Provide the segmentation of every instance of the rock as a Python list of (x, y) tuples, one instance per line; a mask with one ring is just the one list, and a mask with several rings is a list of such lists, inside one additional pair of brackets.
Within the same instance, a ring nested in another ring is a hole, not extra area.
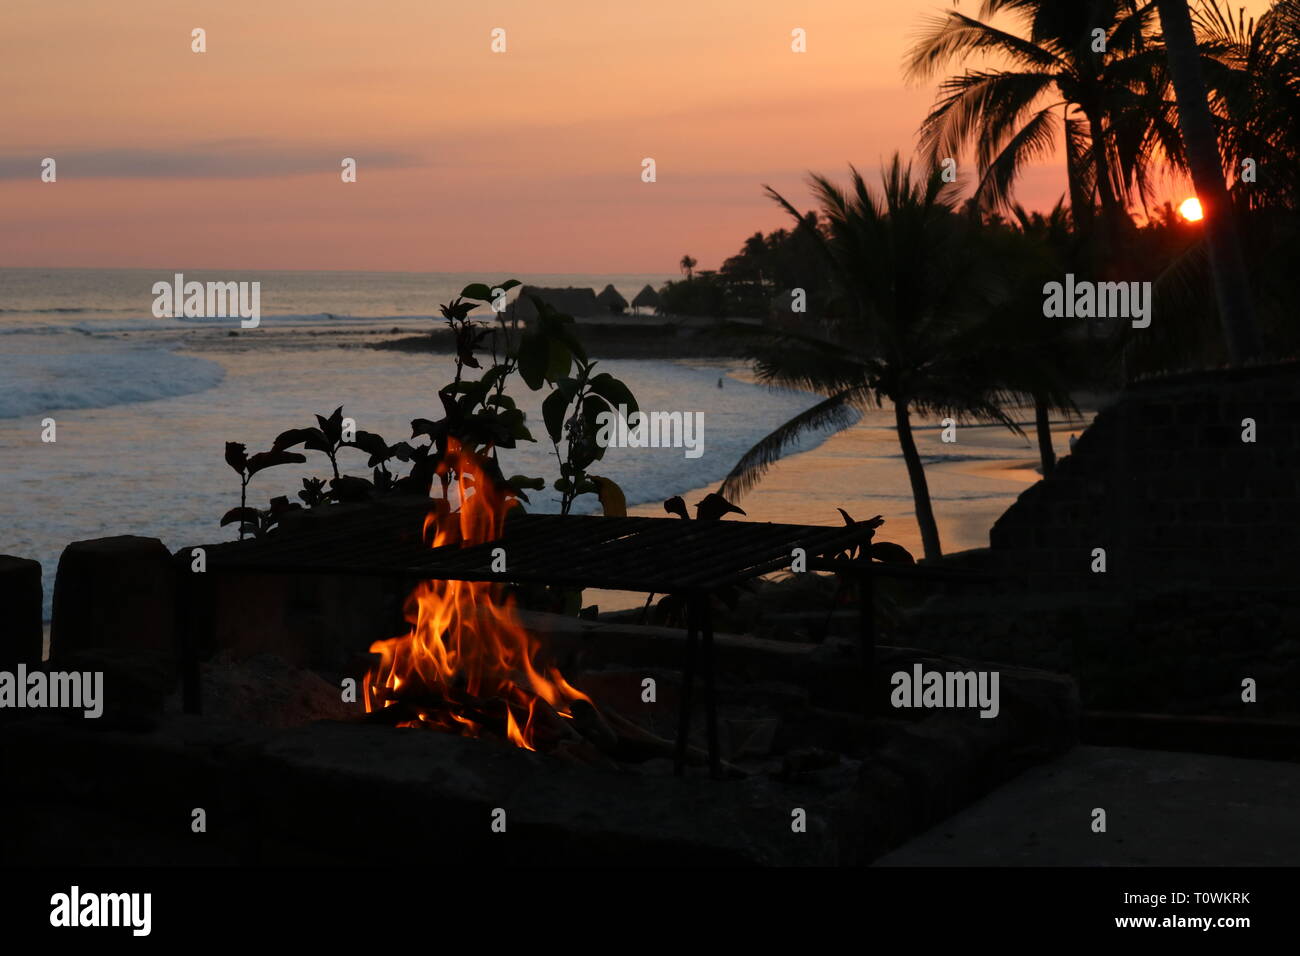
[(41, 576), (41, 566), (38, 561), (7, 555), (0, 555), (0, 614), (4, 615), (5, 624), (0, 630), (0, 667), (7, 667), (21, 662), (31, 664), (41, 661), (43, 640), (42, 609), (43, 592)]
[[(245, 721), (261, 726), (283, 729), (305, 726), (318, 720), (345, 720), (359, 718), (364, 712), (363, 696), (358, 689), (356, 703), (343, 703), (341, 685), (329, 683), (314, 671), (299, 669), (272, 655), (263, 654), (237, 660), (225, 654), (201, 667), (201, 680), (204, 714), (232, 721)], [(168, 702), (173, 713), (180, 710), (180, 699), (174, 698)]]
[(75, 542), (67, 546), (60, 558), (54, 591), (50, 655), (53, 662), (72, 652), (93, 648), (132, 648), (167, 655), (175, 653), (175, 618), (176, 580), (171, 555), (158, 539), (127, 535)]
[(99, 672), (103, 673), (103, 716), (88, 723), (98, 730), (117, 729), (137, 732), (153, 729), (162, 714), (166, 699), (177, 686), (177, 674), (173, 655), (132, 648), (95, 648), (70, 652), (60, 657), (56, 668), (62, 671)]

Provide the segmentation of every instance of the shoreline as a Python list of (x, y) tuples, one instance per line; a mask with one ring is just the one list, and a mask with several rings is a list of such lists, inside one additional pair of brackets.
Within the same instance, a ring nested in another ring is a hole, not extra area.
[[(842, 520), (835, 508), (842, 507), (860, 521), (882, 513), (887, 520), (877, 538), (902, 545), (919, 558), (921, 550), (907, 479), (889, 414), (872, 409), (853, 425), (777, 461), (758, 485), (736, 503), (747, 512), (742, 520), (837, 526)], [(941, 445), (932, 423), (918, 422), (917, 439), (925, 460), (945, 554), (988, 546), (989, 528), (1026, 488), (1039, 480), (1036, 454), (1018, 439), (1014, 449), (996, 435), (1010, 435), (996, 426), (966, 426), (959, 448)], [(259, 348), (362, 348), (418, 354), (454, 354), (448, 332), (416, 333), (411, 327), (352, 328), (286, 327), (229, 334), (234, 330), (194, 329), (179, 335), (161, 330), (145, 334), (120, 332), (106, 338), (169, 348), (181, 354), (240, 353)], [(595, 360), (608, 359), (716, 363), (727, 366), (726, 378), (759, 386), (750, 367), (722, 342), (706, 334), (712, 325), (689, 327), (660, 323), (619, 326), (601, 322), (581, 324), (581, 334)], [(1053, 429), (1059, 454), (1068, 453), (1068, 435), (1083, 431), (1091, 415), (1081, 421), (1056, 423)], [(644, 594), (618, 601), (616, 591), (589, 598), (608, 610), (643, 604)], [(690, 507), (721, 484), (721, 479), (706, 487), (675, 488)], [(663, 516), (662, 499), (629, 505), (629, 515)]]
[[(733, 343), (712, 335), (708, 327), (694, 327), (671, 323), (618, 325), (603, 323), (580, 323), (578, 331), (583, 345), (594, 359), (693, 359), (741, 358), (742, 354)], [(419, 335), (410, 335), (378, 342), (365, 343), (367, 348), (415, 353), (455, 354), (454, 341), (450, 332), (440, 329)]]
[[(273, 348), (361, 348), (417, 354), (455, 355), (454, 335), (440, 323), (434, 328), (385, 322), (376, 324), (350, 323), (338, 328), (316, 323), (288, 323), (276, 326), (271, 318), (255, 329), (221, 327), (76, 330), (78, 334), (95, 339), (189, 351), (241, 352), (253, 346)], [(602, 318), (576, 320), (576, 328), (585, 348), (594, 359), (712, 359), (744, 357), (734, 342), (714, 333), (715, 320), (632, 317), (608, 320)]]

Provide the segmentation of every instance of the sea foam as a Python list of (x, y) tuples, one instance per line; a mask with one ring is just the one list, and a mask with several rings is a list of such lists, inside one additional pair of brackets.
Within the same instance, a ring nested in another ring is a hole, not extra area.
[(206, 390), (219, 384), (224, 377), (224, 369), (214, 362), (201, 358), (176, 354), (162, 349), (134, 349), (121, 351), (105, 351), (46, 354), (40, 353), (6, 357), (4, 374), (0, 378), (0, 418), (11, 418), (60, 410), (94, 408), (164, 399)]

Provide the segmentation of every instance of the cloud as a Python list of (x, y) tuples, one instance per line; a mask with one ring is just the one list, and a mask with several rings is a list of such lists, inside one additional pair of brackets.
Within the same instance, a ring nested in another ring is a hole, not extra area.
[(428, 161), (411, 153), (369, 148), (363, 143), (327, 146), (292, 146), (263, 140), (235, 139), (156, 148), (47, 149), (43, 151), (0, 151), (0, 181), (39, 177), (43, 158), (54, 157), (60, 179), (201, 179), (222, 180), (268, 178), (325, 173), (338, 174), (343, 157), (354, 157), (362, 169), (418, 167), (428, 165)]

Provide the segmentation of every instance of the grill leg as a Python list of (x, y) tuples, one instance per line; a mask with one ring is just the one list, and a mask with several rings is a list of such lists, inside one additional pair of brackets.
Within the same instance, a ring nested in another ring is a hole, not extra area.
[(690, 723), (698, 637), (698, 623), (694, 599), (688, 599), (686, 608), (687, 624), (687, 642), (684, 669), (684, 677), (675, 758), (674, 772), (678, 776), (683, 775)]
[(190, 571), (188, 555), (178, 566), (181, 586), (177, 589), (179, 601), (176, 611), (176, 629), (178, 665), (182, 695), (182, 711), (187, 714), (200, 714), (202, 708), (199, 657), (202, 649), (211, 645), (215, 604), (212, 593), (213, 588), (207, 573), (200, 574)]
[(860, 628), (860, 649), (863, 689), (863, 704), (866, 715), (871, 716), (874, 711), (872, 699), (873, 687), (875, 628), (873, 585), (872, 574), (867, 570), (863, 570), (857, 575), (858, 581)]
[(700, 621), (703, 635), (703, 667), (708, 749), (711, 776), (715, 779), (721, 778), (720, 756), (718, 736), (714, 674), (714, 659), (713, 630), (711, 618), (711, 599), (706, 595), (698, 599), (698, 606), (697, 616)]

